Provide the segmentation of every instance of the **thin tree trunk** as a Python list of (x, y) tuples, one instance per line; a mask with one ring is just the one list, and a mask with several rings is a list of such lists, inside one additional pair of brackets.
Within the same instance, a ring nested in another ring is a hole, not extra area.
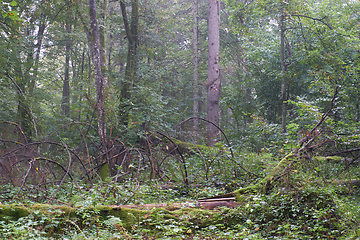
[(101, 144), (104, 151), (106, 140), (106, 125), (105, 120), (104, 97), (104, 92), (106, 85), (106, 83), (102, 73), (101, 56), (100, 52), (99, 37), (98, 27), (97, 22), (96, 11), (95, 0), (89, 0), (89, 7), (91, 22), (91, 37), (93, 60), (95, 68), (96, 91), (97, 99), (96, 109), (97, 113), (98, 121), (98, 132)]
[(286, 126), (286, 122), (287, 102), (286, 104), (287, 99), (286, 92), (287, 86), (286, 74), (287, 70), (285, 60), (285, 32), (284, 19), (284, 15), (283, 2), (281, 2), (280, 9), (280, 21), (281, 41), (281, 65), (282, 79), (281, 88), (282, 108), (282, 131), (284, 134), (287, 130)]
[(359, 122), (360, 115), (359, 108), (359, 104), (360, 100), (359, 102), (360, 97), (359, 92), (359, 85), (356, 91), (356, 97), (355, 110), (356, 108), (355, 117), (355, 122)]
[(131, 99), (131, 88), (135, 82), (136, 74), (137, 55), (138, 39), (138, 31), (139, 11), (138, 0), (132, 0), (131, 3), (132, 10), (131, 13), (131, 21), (130, 25), (129, 22), (126, 10), (126, 6), (123, 0), (121, 0), (120, 3), (126, 34), (128, 41), (128, 47), (127, 62), (125, 72), (125, 78), (121, 89), (120, 96), (120, 103), (119, 108), (120, 122), (123, 126), (127, 126), (129, 121), (129, 106), (127, 101)]
[(101, 3), (101, 24), (99, 28), (99, 34), (100, 50), (101, 62), (101, 66), (104, 82), (105, 86), (107, 86), (108, 78), (108, 70), (106, 62), (106, 35), (105, 30), (106, 20), (107, 0), (103, 0)]
[(62, 98), (62, 102), (61, 107), (63, 112), (66, 117), (70, 117), (70, 93), (69, 78), (70, 58), (70, 52), (71, 48), (70, 41), (71, 28), (71, 24), (69, 23), (69, 19), (67, 19), (66, 22), (65, 26), (67, 35), (66, 37), (65, 56), (66, 54), (65, 61), (65, 70), (63, 86)]
[[(194, 56), (193, 63), (194, 67), (193, 76), (194, 80), (193, 84), (193, 95), (194, 99), (193, 108), (193, 115), (198, 117), (199, 113), (199, 96), (198, 75), (198, 20), (198, 0), (194, 0), (193, 7), (193, 19), (194, 23), (193, 28), (193, 52)], [(199, 124), (199, 120), (198, 118), (194, 118), (194, 129), (197, 130)]]
[[(82, 95), (83, 96), (82, 92), (83, 88), (83, 82), (84, 78), (83, 74), (84, 74), (85, 56), (85, 47), (84, 47), (81, 60), (81, 64), (80, 77), (80, 91), (81, 93), (79, 97), (79, 103), (81, 107), (82, 99)], [(82, 109), (83, 108), (80, 107), (78, 115), (78, 119), (79, 123), (81, 121)]]
[[(46, 26), (43, 22), (38, 26), (39, 28), (37, 34), (37, 43), (32, 48), (28, 49), (26, 57), (26, 63), (21, 66), (17, 71), (15, 84), (18, 90), (18, 113), (20, 125), (27, 138), (27, 141), (32, 141), (33, 136), (37, 137), (37, 131), (36, 124), (31, 111), (31, 97), (33, 94), (36, 85), (36, 81), (38, 72), (38, 68), (42, 43)], [(26, 34), (30, 35), (30, 31)]]
[[(208, 43), (208, 72), (207, 95), (207, 120), (219, 126), (219, 120), (220, 116), (219, 109), (220, 96), (221, 92), (220, 69), (220, 64), (219, 66), (220, 58), (219, 54), (220, 42), (219, 36), (220, 22), (220, 0), (209, 0), (209, 8)], [(211, 146), (214, 145), (216, 138), (220, 137), (218, 129), (211, 124), (207, 124), (207, 145)]]
[(39, 29), (37, 35), (37, 43), (35, 47), (36, 49), (35, 54), (33, 76), (35, 76), (35, 78), (35, 79), (34, 79), (30, 79), (31, 82), (30, 83), (29, 94), (32, 95), (35, 87), (35, 80), (36, 79), (38, 75), (38, 71), (40, 58), (41, 49), (44, 36), (45, 28), (46, 30), (46, 25), (43, 23), (39, 25)]

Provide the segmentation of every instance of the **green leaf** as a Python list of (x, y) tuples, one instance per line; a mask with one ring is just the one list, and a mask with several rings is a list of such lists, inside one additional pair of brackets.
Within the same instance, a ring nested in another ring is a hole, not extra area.
[(19, 4), (15, 1), (12, 1), (10, 4), (10, 6), (14, 7), (18, 5)]

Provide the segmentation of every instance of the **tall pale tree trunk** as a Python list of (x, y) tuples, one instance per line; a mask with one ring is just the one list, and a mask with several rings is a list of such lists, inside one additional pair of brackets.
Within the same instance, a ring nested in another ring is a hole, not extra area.
[[(220, 58), (219, 54), (220, 42), (219, 34), (220, 24), (220, 0), (209, 0), (209, 10), (208, 33), (208, 72), (207, 95), (207, 120), (219, 126), (219, 119), (220, 117), (219, 106), (221, 90), (220, 71)], [(207, 145), (211, 146), (214, 145), (215, 139), (220, 138), (219, 131), (216, 127), (211, 124), (207, 124)]]
[(66, 22), (65, 26), (67, 35), (66, 37), (65, 54), (65, 70), (63, 86), (62, 98), (62, 102), (61, 107), (63, 112), (66, 117), (70, 117), (70, 90), (69, 79), (70, 59), (70, 50), (71, 46), (70, 43), (71, 25), (69, 19), (67, 19)]
[[(194, 99), (193, 108), (193, 115), (198, 117), (199, 113), (199, 96), (198, 75), (198, 0), (194, 0), (193, 5), (193, 23), (194, 21), (193, 30), (193, 56), (194, 54), (193, 65), (194, 69), (193, 72), (193, 95)], [(199, 123), (199, 119), (195, 117), (194, 122), (194, 129), (196, 130), (198, 127)]]
[(282, 131), (284, 134), (287, 130), (286, 126), (286, 122), (287, 102), (286, 104), (287, 98), (286, 90), (287, 88), (287, 82), (286, 77), (287, 69), (285, 61), (285, 35), (284, 16), (283, 1), (281, 1), (280, 10), (280, 21), (281, 41), (281, 69), (282, 77), (281, 88), (282, 108)]

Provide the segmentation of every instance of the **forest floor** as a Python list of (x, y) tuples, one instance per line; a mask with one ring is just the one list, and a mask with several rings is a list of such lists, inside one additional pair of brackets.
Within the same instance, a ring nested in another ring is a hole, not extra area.
[[(360, 191), (349, 178), (342, 181), (325, 181), (319, 172), (323, 170), (304, 164), (294, 164), (291, 169), (284, 167), (272, 187), (264, 191), (241, 192), (242, 194), (225, 194), (230, 193), (238, 193), (240, 189), (244, 189), (262, 182), (267, 178), (258, 179), (254, 178), (252, 183), (241, 184), (249, 180), (250, 176), (240, 176), (223, 184), (215, 184), (211, 182), (186, 186), (181, 183), (166, 185), (155, 182), (148, 184), (101, 182), (91, 185), (87, 183), (65, 183), (56, 197), (49, 202), (49, 188), (45, 191), (36, 191), (30, 187), (19, 195), (19, 188), (7, 185), (1, 186), (0, 223), (0, 238), (19, 239), (360, 239)], [(253, 162), (257, 164), (261, 161), (266, 168), (253, 168), (253, 173), (267, 172), (266, 177), (280, 164), (274, 160), (263, 161), (264, 157), (259, 154)], [(214, 195), (218, 199), (211, 199)], [(228, 196), (236, 196), (236, 199)]]

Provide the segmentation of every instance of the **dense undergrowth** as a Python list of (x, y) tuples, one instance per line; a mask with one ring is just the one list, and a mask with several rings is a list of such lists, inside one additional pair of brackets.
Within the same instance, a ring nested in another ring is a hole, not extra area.
[[(360, 218), (359, 191), (352, 178), (357, 177), (357, 169), (353, 168), (339, 174), (344, 166), (344, 161), (331, 161), (316, 157), (311, 161), (301, 159), (283, 174), (269, 192), (242, 196), (237, 207), (232, 209), (223, 207), (210, 210), (195, 208), (197, 199), (210, 197), (229, 192), (256, 183), (279, 162), (268, 154), (258, 154), (243, 153), (240, 157), (249, 173), (227, 179), (222, 182), (218, 179), (195, 183), (186, 186), (180, 182), (171, 182), (167, 184), (157, 181), (138, 183), (129, 180), (121, 183), (110, 181), (92, 183), (71, 182), (63, 184), (56, 197), (51, 201), (51, 205), (38, 205), (48, 203), (50, 194), (57, 186), (42, 189), (38, 186), (32, 188), (29, 184), (19, 195), (19, 188), (7, 185), (1, 186), (0, 225), (0, 239), (19, 239), (356, 239), (360, 237), (359, 222)], [(171, 207), (141, 210), (135, 209), (123, 210), (121, 214), (115, 210), (107, 209), (106, 206), (129, 204), (141, 205), (154, 203), (166, 203)], [(187, 202), (187, 205), (181, 208), (171, 208), (172, 203)]]

